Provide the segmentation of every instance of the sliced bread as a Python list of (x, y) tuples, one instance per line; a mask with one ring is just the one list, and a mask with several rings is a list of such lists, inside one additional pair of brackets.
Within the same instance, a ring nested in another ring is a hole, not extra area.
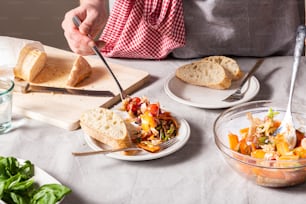
[(34, 42), (36, 43), (28, 43), (20, 50), (18, 58), (17, 63), (13, 70), (15, 77), (23, 80), (28, 82), (40, 84), (41, 83), (51, 83), (47, 85), (58, 87), (70, 86), (73, 87), (78, 85), (82, 81), (86, 78), (90, 76), (92, 72), (91, 66), (85, 58), (79, 55), (74, 58), (66, 58), (59, 56), (54, 57), (50, 56), (48, 57), (46, 52), (45, 52), (42, 44)]
[(22, 79), (26, 81), (31, 82), (34, 80), (44, 67), (47, 60), (47, 55), (44, 50), (42, 46), (38, 46), (38, 45), (34, 43), (31, 43), (26, 45), (21, 49), (16, 66), (13, 70), (15, 78), (16, 77)]
[[(100, 142), (109, 146), (115, 149), (120, 148), (131, 147), (132, 143), (124, 120), (117, 114), (113, 111), (108, 109), (102, 108), (94, 108), (96, 109), (91, 109), (83, 113), (80, 118), (80, 125), (82, 129), (86, 134)], [(129, 151), (125, 154), (131, 154), (131, 151)]]
[(90, 76), (92, 72), (92, 69), (90, 65), (86, 60), (85, 58), (79, 55), (74, 62), (72, 66), (72, 68), (68, 77), (67, 83), (65, 83), (69, 86), (75, 86), (85, 79), (86, 78)]
[(227, 75), (225, 69), (220, 65), (216, 63), (207, 60), (205, 61), (199, 61), (179, 67), (176, 71), (176, 77), (187, 83), (193, 84), (194, 85), (203, 86), (215, 89), (226, 89), (230, 87), (231, 85), (231, 80)]
[(228, 75), (232, 80), (236, 80), (240, 79), (243, 75), (243, 73), (240, 68), (238, 64), (234, 59), (224, 56), (210, 56), (202, 59), (201, 61), (210, 61), (218, 64), (222, 66), (226, 71)]

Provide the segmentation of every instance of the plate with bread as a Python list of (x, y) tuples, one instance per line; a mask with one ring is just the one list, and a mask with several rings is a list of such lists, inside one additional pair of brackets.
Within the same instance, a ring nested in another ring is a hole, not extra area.
[[(184, 146), (190, 137), (190, 128), (187, 121), (178, 117), (167, 111), (161, 109), (159, 103), (150, 103), (146, 97), (129, 97), (124, 100), (120, 109), (116, 109), (96, 108), (85, 111), (80, 118), (80, 125), (84, 133), (84, 138), (87, 144), (94, 150), (116, 149), (133, 147), (137, 147), (141, 150), (124, 151), (106, 154), (106, 156), (116, 159), (131, 161), (142, 161), (156, 159), (166, 156), (175, 152)], [(169, 147), (164, 149), (161, 148), (163, 142), (168, 141), (176, 137), (176, 142)]]
[(194, 62), (192, 63), (186, 64), (178, 68), (174, 73), (169, 76), (164, 86), (165, 91), (169, 97), (183, 104), (203, 108), (211, 109), (226, 108), (240, 104), (249, 101), (259, 93), (260, 85), (256, 77), (252, 76), (247, 84), (245, 84), (242, 90), (245, 94), (243, 99), (232, 102), (221, 101), (233, 93), (240, 85), (244, 74), (235, 60), (225, 56), (210, 56)]

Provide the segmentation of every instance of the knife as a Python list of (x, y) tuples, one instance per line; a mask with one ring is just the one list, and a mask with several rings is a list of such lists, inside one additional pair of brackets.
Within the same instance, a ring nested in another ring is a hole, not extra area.
[(95, 96), (99, 97), (97, 96), (103, 97), (101, 96), (108, 97), (113, 97), (114, 95), (111, 91), (101, 90), (88, 90), (82, 89), (66, 88), (54, 87), (44, 86), (34, 85), (27, 82), (22, 81), (18, 80), (15, 80), (15, 86), (14, 91), (20, 92), (26, 94), (26, 93), (35, 92), (50, 93), (65, 94), (76, 95)]

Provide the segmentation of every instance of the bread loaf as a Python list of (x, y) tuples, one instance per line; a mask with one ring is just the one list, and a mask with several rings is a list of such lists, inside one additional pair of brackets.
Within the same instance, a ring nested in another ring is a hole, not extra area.
[(176, 77), (177, 77), (183, 81), (192, 84), (200, 86), (203, 86), (215, 89), (226, 89), (230, 87), (231, 85), (231, 80), (227, 75), (225, 69), (220, 65), (216, 63), (206, 60), (204, 61), (199, 61), (179, 67), (176, 71)]
[(36, 43), (31, 43), (26, 45), (21, 49), (16, 66), (13, 70), (15, 78), (16, 77), (25, 80), (25, 81), (32, 82), (35, 78), (41, 71), (44, 67), (47, 60), (47, 56), (42, 46), (40, 46)]
[(69, 86), (75, 86), (86, 78), (90, 76), (92, 71), (92, 69), (90, 65), (82, 56), (78, 56), (74, 62), (72, 68), (68, 77), (67, 84)]
[(201, 61), (210, 61), (216, 63), (220, 65), (226, 70), (228, 77), (229, 77), (233, 80), (237, 80), (241, 78), (243, 75), (243, 73), (240, 68), (238, 64), (234, 59), (224, 56), (210, 56), (202, 59)]
[(46, 53), (43, 48), (42, 44), (36, 42), (27, 44), (22, 48), (19, 54), (17, 63), (13, 70), (15, 77), (23, 80), (28, 82), (37, 83), (46, 83), (56, 81), (58, 81), (58, 84), (52, 84), (52, 86), (69, 86), (73, 87), (78, 85), (82, 81), (86, 78), (90, 76), (92, 72), (92, 68), (85, 58), (79, 55), (75, 58), (68, 59), (57, 57), (48, 57)]
[[(94, 108), (96, 109), (91, 109), (83, 113), (80, 118), (80, 125), (82, 129), (86, 134), (102, 143), (106, 144), (114, 149), (120, 148), (131, 147), (132, 143), (124, 120), (117, 114), (111, 110), (103, 108)], [(124, 152), (127, 154), (131, 153), (129, 152)]]

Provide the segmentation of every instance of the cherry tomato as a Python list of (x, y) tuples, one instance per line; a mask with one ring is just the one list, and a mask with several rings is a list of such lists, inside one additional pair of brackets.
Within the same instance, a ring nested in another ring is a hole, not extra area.
[(141, 101), (142, 100), (138, 97), (134, 97), (133, 99), (132, 97), (132, 103), (139, 105)]
[(148, 108), (148, 109), (152, 116), (157, 116), (159, 113), (159, 104), (150, 104)]
[(126, 107), (127, 111), (130, 111), (134, 113), (137, 112), (138, 108), (139, 110), (141, 99), (138, 97), (134, 97), (136, 98), (132, 98), (129, 102)]
[(127, 103), (126, 110), (129, 111), (133, 112), (137, 111), (137, 107), (130, 103), (128, 105)]

